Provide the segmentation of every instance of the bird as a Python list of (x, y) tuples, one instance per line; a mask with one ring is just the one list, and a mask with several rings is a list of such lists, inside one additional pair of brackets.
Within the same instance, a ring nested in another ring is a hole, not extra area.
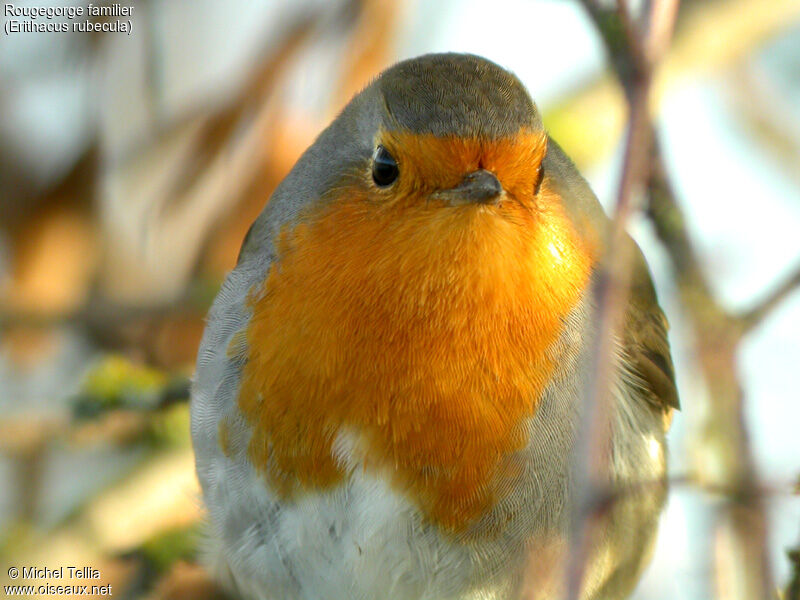
[[(357, 94), (308, 148), (273, 193), (245, 237), (238, 260), (211, 307), (199, 350), (191, 397), (191, 435), (208, 523), (204, 559), (216, 578), (235, 595), (250, 600), (508, 600), (558, 597), (563, 592), (578, 492), (574, 459), (584, 396), (591, 383), (593, 345), (599, 326), (596, 292), (611, 223), (585, 179), (544, 128), (539, 111), (520, 79), (503, 67), (475, 55), (442, 52), (408, 59), (389, 67)], [(625, 598), (632, 592), (651, 555), (666, 494), (666, 431), (679, 404), (665, 315), (659, 305), (647, 263), (635, 242), (624, 234), (631, 257), (631, 283), (613, 346), (606, 470), (601, 477), (616, 489), (649, 481), (592, 518), (580, 597), (585, 599)]]

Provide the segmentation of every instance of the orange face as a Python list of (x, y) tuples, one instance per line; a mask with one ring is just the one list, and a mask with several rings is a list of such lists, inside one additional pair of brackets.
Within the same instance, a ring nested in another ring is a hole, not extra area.
[[(248, 453), (276, 492), (287, 497), (332, 486), (348, 475), (333, 446), (338, 434), (345, 432), (354, 437), (365, 467), (388, 479), (432, 520), (450, 531), (463, 530), (499, 499), (499, 482), (513, 476), (513, 453), (526, 445), (524, 424), (533, 414), (558, 359), (553, 350), (566, 316), (581, 298), (591, 271), (591, 254), (568, 220), (557, 197), (544, 183), (535, 194), (546, 145), (544, 133), (523, 130), (513, 138), (494, 140), (439, 138), (403, 132), (384, 133), (380, 141), (398, 161), (401, 175), (393, 185), (380, 190), (366, 178), (361, 184), (336, 188), (332, 202), (283, 231), (276, 243), (278, 254), (263, 287), (251, 293), (252, 318), (247, 331), (248, 351), (238, 403), (253, 429)], [(505, 191), (496, 204), (448, 204), (436, 199), (436, 191), (452, 188), (477, 169), (487, 169), (497, 175)]]

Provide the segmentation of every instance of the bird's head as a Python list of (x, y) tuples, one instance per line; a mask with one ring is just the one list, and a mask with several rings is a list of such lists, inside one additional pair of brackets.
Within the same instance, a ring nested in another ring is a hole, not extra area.
[(402, 62), (383, 73), (339, 118), (352, 125), (342, 132), (356, 139), (341, 144), (340, 165), (325, 194), (332, 205), (358, 204), (374, 217), (405, 221), (436, 238), (497, 219), (527, 227), (544, 206), (536, 201), (541, 192), (543, 158), (547, 149), (547, 138), (535, 105), (517, 77), (485, 59), (468, 55), (447, 54), (426, 56)]
[(519, 211), (531, 212), (541, 179), (541, 163), (546, 151), (547, 140), (534, 104), (518, 79), (510, 73), (483, 59), (461, 55), (431, 55), (401, 63), (384, 73), (376, 83), (382, 103), (379, 124), (373, 140), (373, 150), (364, 182), (374, 200), (412, 210), (449, 208), (462, 213), (488, 212), (509, 218)]

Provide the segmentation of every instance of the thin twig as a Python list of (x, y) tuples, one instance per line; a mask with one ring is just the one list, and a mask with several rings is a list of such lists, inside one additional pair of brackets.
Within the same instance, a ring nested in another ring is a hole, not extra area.
[[(632, 59), (632, 63), (636, 70), (634, 76), (629, 78), (635, 81), (636, 75), (640, 75), (648, 76), (654, 63), (648, 61), (645, 51), (646, 41), (641, 26), (637, 21), (633, 15), (627, 0), (617, 0), (617, 14), (622, 25), (623, 30), (628, 45), (622, 46), (626, 50), (626, 54)], [(654, 15), (651, 5), (648, 18)]]
[(598, 273), (596, 288), (598, 327), (591, 352), (592, 362), (579, 425), (575, 453), (575, 491), (580, 503), (573, 514), (570, 559), (567, 575), (567, 598), (578, 599), (589, 552), (589, 518), (604, 511), (607, 504), (603, 489), (606, 485), (600, 474), (607, 472), (607, 454), (602, 450), (607, 447), (610, 434), (610, 412), (611, 390), (615, 367), (615, 342), (626, 303), (630, 284), (630, 255), (624, 242), (625, 224), (632, 210), (633, 189), (644, 179), (646, 162), (642, 160), (640, 149), (647, 141), (648, 124), (647, 107), (649, 79), (641, 79), (632, 94), (631, 115), (623, 169), (606, 257)]
[[(736, 489), (728, 485), (721, 485), (716, 482), (703, 479), (692, 473), (684, 473), (670, 476), (666, 481), (671, 488), (689, 488), (696, 491), (712, 495), (728, 497), (737, 493)], [(634, 495), (651, 493), (664, 485), (665, 481), (662, 477), (629, 482), (624, 485), (607, 486), (599, 495), (608, 498), (616, 502)], [(800, 490), (796, 489), (796, 482), (785, 479), (761, 480), (753, 490), (754, 495), (767, 499), (771, 499), (777, 496), (800, 496)]]
[(648, 33), (644, 53), (649, 65), (656, 65), (664, 55), (671, 41), (677, 17), (679, 3), (673, 0), (653, 0), (648, 27)]
[(800, 289), (800, 265), (798, 265), (784, 281), (765, 297), (754, 307), (739, 316), (740, 321), (743, 333), (747, 333), (757, 326), (780, 304), (794, 292)]
[[(609, 445), (611, 385), (614, 375), (615, 340), (627, 301), (631, 276), (630, 263), (631, 257), (625, 239), (625, 225), (634, 208), (635, 190), (643, 184), (648, 173), (646, 148), (650, 145), (651, 130), (649, 114), (649, 99), (653, 69), (659, 57), (654, 55), (650, 61), (644, 54), (645, 37), (632, 17), (626, 2), (619, 0), (617, 14), (627, 41), (627, 47), (621, 47), (616, 37), (619, 28), (609, 24), (609, 13), (594, 3), (585, 0), (584, 5), (599, 25), (613, 62), (626, 90), (630, 113), (623, 167), (605, 256), (598, 274), (595, 291), (599, 326), (592, 347), (592, 362), (585, 392), (574, 455), (575, 497), (579, 500), (573, 510), (569, 556), (566, 572), (567, 599), (579, 599), (589, 554), (591, 517), (603, 514), (609, 507), (607, 486), (601, 474), (607, 472), (607, 453), (603, 450)], [(653, 30), (671, 30), (672, 25), (662, 26), (656, 23)], [(652, 14), (648, 22), (654, 23)]]
[(17, 310), (0, 310), (0, 331), (13, 327), (22, 327), (40, 329), (47, 329), (62, 326), (77, 326), (93, 330), (119, 326), (142, 320), (163, 319), (175, 316), (196, 316), (201, 319), (208, 310), (209, 303), (200, 300), (191, 292), (172, 302), (150, 305), (120, 305), (96, 296), (91, 296), (86, 303), (74, 310), (63, 312), (48, 312)]

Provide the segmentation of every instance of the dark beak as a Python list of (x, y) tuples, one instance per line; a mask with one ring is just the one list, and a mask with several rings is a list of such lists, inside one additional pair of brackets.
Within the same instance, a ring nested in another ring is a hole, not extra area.
[(447, 201), (450, 205), (477, 204), (496, 204), (503, 193), (502, 185), (494, 173), (487, 170), (481, 169), (467, 175), (459, 185), (453, 188), (434, 192), (433, 197)]

